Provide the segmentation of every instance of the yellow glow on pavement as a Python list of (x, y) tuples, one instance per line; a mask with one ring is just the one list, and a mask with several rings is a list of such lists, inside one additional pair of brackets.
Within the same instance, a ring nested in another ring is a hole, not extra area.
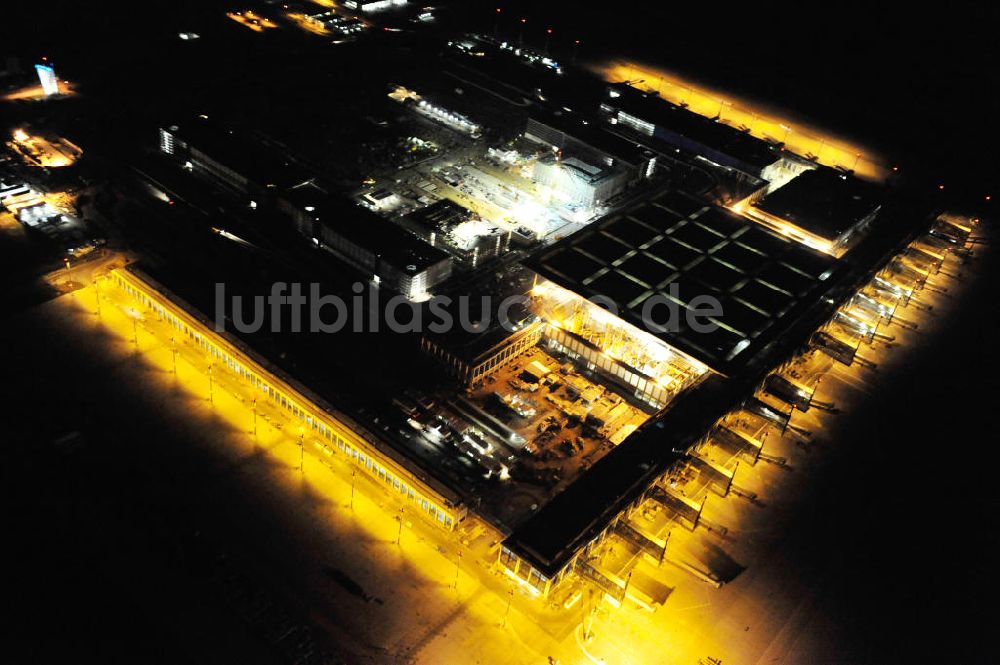
[[(408, 633), (391, 635), (392, 647), (418, 644), (407, 658), (414, 663), (501, 663), (508, 665), (544, 663), (549, 656), (562, 663), (602, 663), (609, 665), (697, 662), (709, 656), (728, 662), (769, 662), (796, 642), (800, 657), (810, 638), (795, 623), (801, 605), (797, 590), (777, 586), (775, 593), (759, 593), (762, 585), (752, 572), (720, 591), (667, 564), (657, 568), (656, 577), (672, 590), (665, 604), (652, 613), (627, 602), (617, 610), (596, 596), (589, 603), (576, 596), (571, 605), (591, 607), (586, 637), (580, 628), (555, 636), (519, 609), (533, 602), (520, 580), (511, 594), (507, 580), (457, 544), (458, 536), (427, 525), (409, 512), (404, 513), (400, 544), (399, 503), (381, 487), (353, 471), (338, 453), (326, 454), (296, 419), (262, 401), (253, 403), (248, 385), (165, 322), (105, 279), (99, 280), (54, 302), (75, 302), (78, 314), (69, 329), (88, 335), (100, 329), (112, 335), (91, 335), (124, 359), (134, 354), (150, 369), (142, 375), (152, 391), (159, 388), (162, 399), (181, 399), (192, 420), (213, 428), (224, 422), (233, 434), (218, 438), (227, 455), (243, 458), (247, 451), (262, 452), (283, 464), (272, 476), (291, 493), (304, 487), (325, 500), (322, 528), (336, 529), (345, 522), (368, 536), (373, 573), (391, 580), (393, 591), (420, 605), (423, 616), (410, 625)], [(734, 538), (726, 543), (725, 550), (740, 546), (740, 534), (761, 531), (769, 518), (756, 507), (744, 502), (720, 499), (709, 502), (704, 514), (710, 523), (728, 525)], [(822, 397), (846, 401), (843, 386), (853, 387), (854, 403), (864, 398), (868, 378), (860, 366), (838, 368), (818, 353), (806, 376), (828, 376)], [(747, 490), (764, 492), (780, 505), (783, 470), (763, 463), (754, 469), (741, 467), (740, 484)], [(670, 542), (671, 560), (700, 546), (702, 534), (674, 528)], [(797, 424), (819, 432), (832, 417), (820, 412), (796, 413)], [(793, 454), (795, 449), (791, 435), (767, 442), (772, 453)], [(754, 570), (768, 550), (742, 550), (740, 560)], [(865, 354), (880, 363), (888, 359), (889, 347), (865, 346)], [(926, 290), (920, 296), (935, 307), (947, 303)], [(903, 344), (916, 333), (895, 331)], [(540, 283), (535, 293), (547, 293), (551, 287)], [(432, 605), (439, 614), (434, 620), (426, 617)], [(913, 312), (922, 325), (930, 317)], [(801, 379), (812, 386), (819, 378)]]
[[(40, 100), (44, 99), (48, 97), (45, 93), (41, 85), (39, 84), (18, 89), (4, 95), (0, 99), (7, 101)], [(58, 80), (57, 85), (59, 90), (59, 94), (65, 96), (75, 95), (76, 91), (72, 84), (64, 80)]]
[(12, 141), (8, 144), (24, 158), (27, 163), (36, 166), (60, 168), (71, 165), (82, 155), (82, 149), (66, 139), (58, 138), (51, 140), (44, 137), (30, 134), (22, 128), (17, 128), (12, 135)]
[[(145, 376), (151, 389), (161, 389), (166, 398), (183, 400), (191, 418), (226, 425), (233, 436), (220, 438), (220, 446), (262, 452), (283, 465), (281, 486), (295, 492), (307, 485), (310, 494), (324, 497), (335, 521), (350, 518), (351, 527), (364, 532), (358, 547), (376, 547), (378, 558), (368, 564), (396, 581), (400, 593), (418, 593), (426, 607), (453, 608), (458, 601), (461, 611), (456, 617), (451, 609), (445, 610), (450, 622), (460, 623), (481, 650), (494, 654), (518, 654), (505, 662), (491, 657), (488, 662), (532, 663), (545, 661), (543, 653), (556, 650), (556, 644), (516, 607), (533, 595), (520, 590), (508, 595), (509, 583), (488, 565), (488, 554), (460, 544), (461, 532), (448, 532), (419, 517), (412, 506), (399, 502), (393, 494), (348, 463), (340, 452), (327, 453), (318, 437), (293, 416), (264, 400), (254, 401), (255, 394), (245, 381), (142, 304), (104, 277), (66, 296), (101, 330), (112, 333), (108, 341), (121, 355), (136, 354), (152, 369)], [(428, 642), (413, 663), (460, 663), (469, 646), (441, 634)], [(501, 537), (486, 526), (486, 542)], [(465, 526), (479, 524), (471, 516)]]
[(821, 164), (851, 169), (860, 177), (871, 180), (882, 180), (889, 174), (882, 157), (863, 147), (781, 115), (774, 111), (716, 90), (709, 89), (682, 78), (670, 72), (640, 63), (616, 60), (590, 67), (610, 82), (633, 81), (636, 88), (656, 92), (663, 98), (675, 104), (686, 105), (689, 110), (709, 118), (720, 116), (720, 121), (733, 126), (748, 129), (751, 134), (760, 138), (784, 143), (789, 150), (807, 157), (814, 157)]
[(273, 21), (248, 10), (243, 12), (238, 11), (232, 12), (227, 12), (226, 16), (231, 19), (256, 32), (262, 32), (266, 29), (273, 29), (279, 27)]
[(286, 16), (304, 30), (311, 33), (322, 36), (326, 36), (332, 34), (322, 23), (311, 19), (305, 14), (293, 12), (287, 12)]

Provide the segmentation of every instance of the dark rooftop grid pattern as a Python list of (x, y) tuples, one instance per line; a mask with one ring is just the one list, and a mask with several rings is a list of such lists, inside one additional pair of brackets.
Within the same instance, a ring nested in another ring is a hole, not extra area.
[(705, 228), (695, 223), (686, 223), (672, 232), (671, 238), (697, 250), (705, 252), (725, 242), (726, 238)]
[(629, 213), (630, 217), (646, 225), (655, 231), (660, 232), (665, 232), (670, 230), (682, 222), (684, 216), (655, 205), (640, 208), (633, 210)]
[(669, 265), (679, 270), (684, 268), (701, 257), (701, 253), (694, 249), (682, 244), (671, 238), (667, 237), (662, 239), (651, 245), (647, 248), (646, 252), (660, 259)]
[(652, 288), (656, 287), (677, 273), (662, 262), (652, 258), (648, 254), (638, 253), (627, 259), (619, 265), (618, 269), (633, 278)]
[(725, 263), (742, 272), (749, 272), (760, 262), (760, 254), (744, 246), (737, 243), (728, 243), (712, 253), (712, 257), (717, 261)]
[(659, 236), (658, 231), (642, 224), (638, 223), (627, 217), (623, 217), (615, 220), (604, 229), (605, 233), (614, 237), (634, 247), (638, 247)]
[[(617, 216), (597, 223), (530, 258), (527, 264), (548, 279), (589, 299), (600, 295), (615, 302), (622, 317), (643, 329), (643, 306), (657, 293), (690, 308), (699, 306), (698, 296), (709, 296), (720, 301), (722, 314), (711, 319), (719, 328), (711, 333), (696, 332), (684, 324), (658, 334), (664, 341), (721, 371), (754, 355), (744, 349), (759, 348), (780, 331), (779, 321), (821, 287), (836, 263), (831, 257), (809, 250), (727, 210), (709, 205), (691, 196), (673, 191)], [(668, 313), (664, 306), (652, 309), (655, 322), (664, 323)], [(678, 208), (689, 211), (687, 218), (675, 213)]]
[(659, 204), (676, 212), (683, 217), (689, 216), (706, 207), (706, 203), (688, 196), (678, 191), (671, 191), (666, 193), (657, 200)]

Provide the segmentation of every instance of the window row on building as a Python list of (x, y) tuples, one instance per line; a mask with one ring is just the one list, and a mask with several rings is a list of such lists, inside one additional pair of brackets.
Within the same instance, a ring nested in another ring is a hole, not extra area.
[(501, 546), (499, 558), (500, 565), (514, 576), (543, 595), (547, 595), (551, 588), (565, 576), (562, 570), (555, 580), (551, 580), (541, 573), (527, 562), (521, 559), (510, 549), (506, 546)]
[(631, 389), (636, 397), (657, 408), (662, 408), (672, 399), (673, 393), (653, 379), (634, 371), (630, 371), (626, 366), (564, 330), (551, 325), (546, 327), (545, 334), (551, 349), (563, 354), (611, 379), (621, 386)]
[[(559, 584), (578, 568), (578, 564), (584, 563), (592, 553), (614, 533), (616, 524), (620, 521), (628, 522), (635, 511), (646, 501), (649, 489), (627, 505), (612, 519), (608, 521), (602, 530), (575, 551), (571, 557), (550, 577), (539, 571), (528, 561), (520, 556), (506, 544), (501, 545), (497, 562), (508, 574), (537, 591), (544, 597), (549, 597)], [(670, 468), (649, 484), (650, 488), (665, 480), (671, 472)]]
[(448, 372), (458, 378), (466, 385), (476, 385), (492, 374), (512, 361), (522, 353), (536, 345), (541, 338), (541, 323), (535, 322), (507, 337), (503, 342), (470, 362), (459, 355), (450, 351), (443, 345), (426, 336), (421, 339), (421, 349), (426, 353), (443, 364)]
[(322, 444), (324, 451), (332, 454), (335, 445), (351, 463), (384, 485), (387, 492), (396, 492), (442, 526), (450, 530), (463, 515), (456, 506), (451, 509), (445, 507), (445, 501), (432, 498), (430, 492), (414, 486), (414, 482), (348, 428), (272, 375), (216, 334), (155, 295), (155, 289), (143, 283), (135, 274), (116, 270), (111, 273), (114, 284), (169, 324), (238, 377), (258, 389), (262, 395), (300, 420), (304, 426), (332, 445)]

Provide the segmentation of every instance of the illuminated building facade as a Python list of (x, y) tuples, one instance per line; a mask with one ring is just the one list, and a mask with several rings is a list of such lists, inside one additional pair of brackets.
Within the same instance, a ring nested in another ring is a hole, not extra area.
[(623, 170), (605, 167), (595, 164), (596, 160), (586, 161), (586, 155), (577, 156), (571, 153), (558, 158), (554, 155), (545, 155), (538, 160), (534, 167), (534, 179), (536, 183), (550, 188), (554, 197), (589, 208), (600, 206), (616, 195), (624, 191), (629, 183), (629, 173)]
[(416, 301), (428, 299), (430, 293), (451, 276), (453, 260), (445, 251), (429, 244), (417, 236), (341, 195), (331, 195), (310, 182), (287, 189), (279, 196), (278, 208), (291, 216), (297, 230), (316, 245), (329, 251), (361, 271), (376, 283), (385, 285)]
[[(726, 415), (744, 411), (758, 414), (784, 428), (792, 409), (808, 409), (810, 395), (791, 383), (778, 381), (774, 372), (801, 350), (815, 348), (841, 362), (852, 362), (857, 345), (870, 338), (898, 304), (933, 270), (935, 247), (901, 250), (915, 235), (912, 210), (897, 210), (883, 234), (859, 235), (859, 242), (839, 261), (757, 221), (680, 191), (660, 191), (536, 252), (522, 263), (537, 279), (516, 286), (529, 296), (531, 318), (524, 327), (481, 338), (479, 346), (454, 338), (422, 337), (421, 350), (444, 365), (468, 395), (484, 383), (498, 383), (493, 397), (513, 394), (500, 384), (528, 393), (515, 360), (538, 345), (549, 357), (543, 374), (572, 387), (571, 373), (626, 401), (649, 418), (632, 425), (620, 439), (607, 438), (606, 453), (529, 512), (511, 521), (495, 554), (500, 571), (541, 596), (550, 596), (566, 577), (583, 578), (620, 603), (627, 593), (628, 579), (601, 568), (598, 553), (607, 538), (625, 538), (646, 556), (662, 562), (666, 545), (661, 533), (645, 533), (635, 514), (651, 501), (697, 526), (704, 503), (670, 491), (676, 469), (692, 460), (691, 451), (712, 437), (725, 438), (759, 456), (764, 443), (725, 426)], [(390, 241), (385, 219), (341, 228), (335, 220), (365, 211), (307, 181), (273, 189), (276, 207), (290, 215), (298, 232), (363, 271), (415, 298), (450, 271), (450, 257), (428, 253), (428, 244), (391, 223), (400, 241)], [(426, 481), (419, 485), (420, 472), (386, 453), (389, 446), (363, 436), (354, 441), (335, 430), (327, 434), (330, 421), (297, 394), (279, 390), (275, 399), (310, 426), (318, 420), (321, 437), (334, 455), (344, 451), (392, 490), (405, 494), (448, 529), (465, 515), (462, 502)], [(640, 163), (618, 158), (627, 151), (644, 158), (641, 147), (600, 151), (557, 126), (532, 119), (528, 137), (558, 150), (584, 150), (628, 168), (633, 178), (641, 177)], [(722, 310), (705, 315), (713, 327), (704, 332), (686, 324), (650, 331), (647, 305), (654, 299), (689, 315), (702, 297), (716, 300)], [(757, 398), (766, 388), (788, 407), (784, 412)], [(408, 282), (391, 271), (401, 265), (424, 276)], [(164, 152), (178, 156), (176, 136), (161, 137)], [(733, 469), (713, 470), (726, 489), (732, 481)], [(532, 451), (507, 450), (512, 467)], [(514, 363), (514, 372), (501, 381), (492, 375)], [(554, 392), (538, 386), (542, 398), (560, 399)], [(234, 359), (237, 374), (249, 365)], [(583, 389), (572, 400), (588, 401)], [(337, 418), (349, 431), (360, 431)]]
[(448, 373), (456, 377), (464, 386), (480, 385), (482, 381), (513, 361), (525, 351), (537, 345), (540, 340), (544, 325), (538, 320), (513, 333), (501, 330), (469, 336), (465, 344), (456, 343), (455, 340), (443, 340), (431, 335), (424, 335), (421, 340), (421, 350), (438, 361)]
[(661, 409), (677, 394), (689, 386), (708, 370), (704, 365), (670, 347), (652, 335), (625, 322), (595, 303), (541, 278), (532, 292), (537, 314), (545, 323), (544, 338), (549, 347), (602, 376), (656, 409)]
[(656, 93), (642, 91), (625, 83), (608, 86), (608, 95), (600, 107), (606, 118), (611, 124), (631, 130), (652, 147), (658, 142), (700, 157), (714, 164), (737, 171), (762, 180), (778, 175), (774, 165), (788, 161), (788, 157), (775, 146), (740, 129), (718, 122), (660, 98)]
[(433, 246), (442, 248), (454, 257), (462, 266), (472, 269), (509, 251), (511, 234), (484, 220), (467, 209), (448, 199), (443, 199), (408, 214), (409, 228), (415, 229), (426, 242)]
[(55, 95), (59, 93), (58, 81), (53, 66), (46, 64), (36, 64), (35, 68), (44, 93), (47, 96)]
[(343, 5), (349, 9), (361, 11), (365, 13), (372, 13), (406, 6), (409, 0), (346, 0)]
[(341, 412), (236, 341), (214, 331), (211, 324), (185, 306), (181, 301), (150, 277), (134, 269), (124, 269), (111, 272), (111, 283), (129, 295), (141, 310), (151, 313), (175, 328), (180, 338), (200, 347), (215, 359), (215, 366), (257, 389), (262, 400), (269, 400), (297, 418), (309, 435), (301, 444), (314, 446), (322, 455), (340, 454), (361, 472), (367, 474), (391, 493), (403, 498), (429, 520), (442, 528), (450, 530), (468, 513), (459, 497), (444, 485), (432, 478), (347, 415)]
[[(496, 551), (496, 566), (512, 580), (541, 597), (550, 597), (568, 577), (585, 581), (619, 604), (630, 593), (628, 575), (602, 567), (600, 549), (609, 538), (622, 538), (636, 547), (641, 556), (658, 563), (664, 560), (667, 542), (662, 534), (646, 531), (639, 515), (650, 501), (674, 513), (682, 523), (697, 526), (705, 502), (671, 492), (677, 469), (692, 460), (691, 450), (713, 438), (723, 438), (759, 457), (763, 442), (726, 427), (725, 415), (738, 412), (758, 414), (783, 429), (789, 414), (759, 400), (757, 391), (766, 390), (793, 409), (808, 410), (810, 390), (775, 373), (790, 357), (809, 347), (845, 364), (854, 361), (854, 349), (890, 317), (940, 264), (946, 251), (968, 234), (959, 223), (940, 218), (927, 236), (878, 237), (879, 245), (858, 247), (855, 261), (838, 262), (745, 221), (725, 227), (740, 248), (756, 255), (769, 250), (771, 259), (743, 267), (750, 279), (775, 280), (771, 265), (804, 268), (802, 251), (815, 258), (818, 267), (840, 267), (802, 292), (809, 302), (789, 303), (770, 325), (758, 332), (763, 342), (745, 346), (751, 356), (731, 356), (692, 345), (690, 352), (679, 350), (687, 332), (649, 334), (630, 323), (627, 306), (618, 317), (582, 297), (588, 284), (601, 283), (584, 274), (573, 291), (556, 255), (584, 247), (591, 259), (610, 259), (605, 267), (625, 266), (619, 255), (597, 255), (598, 245), (580, 245), (588, 232), (623, 241), (626, 230), (613, 224), (622, 220), (651, 229), (656, 218), (668, 229), (678, 229), (716, 209), (684, 195), (655, 200), (652, 218), (639, 207), (555, 245), (556, 253), (532, 259), (536, 271), (543, 274), (531, 289), (531, 308), (537, 320), (487, 349), (476, 363), (454, 359), (464, 384), (470, 383), (537, 344), (646, 403), (657, 412), (546, 503), (516, 524)], [(461, 497), (383, 439), (283, 374), (227, 335), (214, 333), (208, 324), (152, 279), (135, 270), (117, 270), (110, 277), (143, 310), (172, 325), (183, 339), (210, 354), (219, 368), (251, 386), (300, 421), (309, 438), (304, 441), (322, 455), (340, 455), (392, 494), (397, 494), (442, 528), (451, 530), (469, 514)], [(632, 252), (644, 252), (664, 238), (644, 238), (631, 227)], [(732, 470), (715, 470), (725, 489), (733, 482)], [(717, 240), (699, 260), (725, 250), (725, 244)], [(424, 339), (426, 353), (440, 355), (443, 350)], [(741, 218), (726, 213), (711, 229)], [(675, 212), (686, 203), (696, 208), (685, 216)], [(722, 255), (734, 260), (733, 249)]]

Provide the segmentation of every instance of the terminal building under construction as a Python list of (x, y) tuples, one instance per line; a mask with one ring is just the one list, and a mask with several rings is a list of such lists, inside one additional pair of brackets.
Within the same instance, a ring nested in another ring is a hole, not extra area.
[[(476, 291), (486, 280), (468, 271), (456, 287), (451, 263), (493, 274), (486, 291), (519, 297), (512, 326), (488, 325), (478, 332), (421, 332), (418, 343), (425, 360), (453, 380), (435, 395), (399, 395), (391, 404), (392, 418), (347, 414), (270, 366), (246, 347), (215, 332), (158, 283), (135, 272), (120, 274), (117, 283), (147, 306), (177, 321), (178, 330), (219, 353), (220, 361), (316, 431), (323, 453), (349, 456), (361, 471), (421, 507), (420, 513), (447, 530), (470, 518), (497, 532), (491, 556), (499, 571), (538, 596), (550, 596), (569, 577), (586, 580), (616, 602), (624, 599), (628, 570), (604, 568), (593, 554), (608, 538), (624, 539), (645, 558), (664, 559), (666, 526), (635, 519), (650, 503), (679, 523), (697, 525), (708, 492), (728, 493), (739, 461), (755, 463), (764, 447), (761, 431), (787, 428), (792, 412), (810, 409), (811, 391), (782, 370), (799, 354), (817, 352), (847, 365), (940, 266), (946, 253), (961, 249), (969, 232), (963, 221), (894, 197), (889, 190), (783, 152), (780, 148), (619, 85), (600, 106), (610, 125), (581, 123), (571, 114), (534, 113), (527, 121), (526, 137), (552, 149), (537, 168), (586, 206), (602, 203), (658, 172), (665, 146), (675, 146), (740, 174), (752, 184), (750, 197), (728, 207), (670, 185), (654, 187), (642, 200), (631, 199), (572, 234), (509, 260), (510, 232), (471, 233), (469, 224), (482, 224), (461, 206), (440, 202), (395, 223), (328, 193), (293, 164), (276, 164), (280, 179), (260, 172), (266, 165), (257, 158), (251, 171), (238, 172), (243, 146), (206, 126), (161, 130), (161, 150), (195, 172), (291, 217), (296, 231), (378, 282), (416, 301), (452, 289)], [(450, 455), (491, 485), (464, 482), (435, 459)], [(729, 451), (731, 462), (712, 461), (697, 452), (707, 443)]]

